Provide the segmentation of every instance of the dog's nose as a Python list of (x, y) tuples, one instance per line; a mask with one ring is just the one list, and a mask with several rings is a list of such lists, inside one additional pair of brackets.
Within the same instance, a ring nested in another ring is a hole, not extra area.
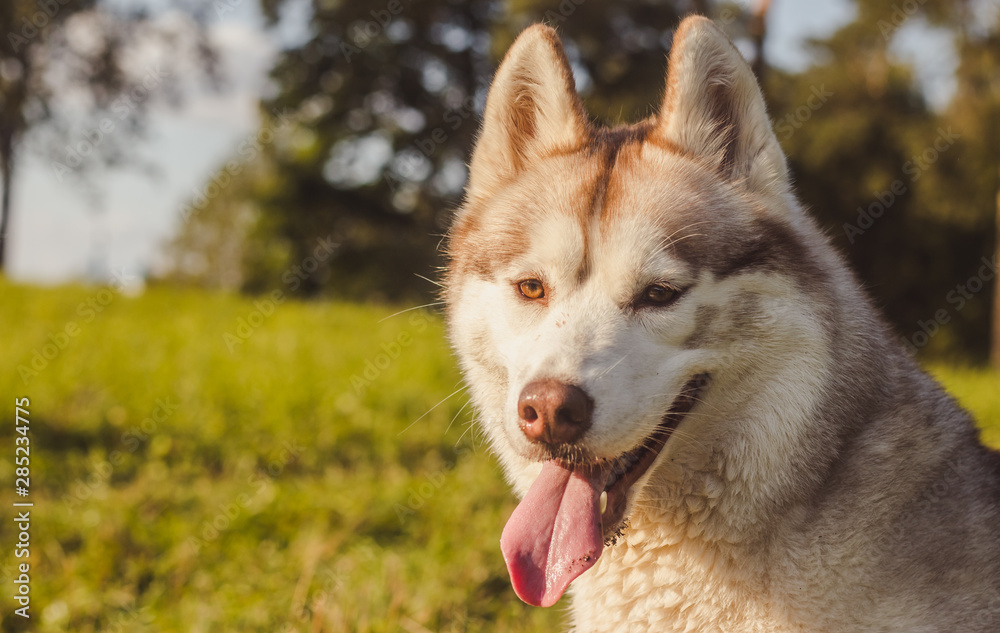
[(580, 439), (592, 423), (593, 401), (583, 390), (578, 387), (552, 379), (531, 382), (524, 388), (519, 397), (518, 407), (521, 428), (527, 438), (533, 442), (541, 442), (552, 445), (573, 443)]

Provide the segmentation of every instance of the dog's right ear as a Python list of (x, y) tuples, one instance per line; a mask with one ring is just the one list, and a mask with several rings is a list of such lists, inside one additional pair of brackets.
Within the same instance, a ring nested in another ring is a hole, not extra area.
[(664, 100), (655, 134), (683, 151), (716, 165), (720, 174), (728, 180), (742, 182), (749, 189), (761, 192), (782, 193), (788, 189), (788, 175), (784, 155), (772, 131), (762, 94), (748, 64), (722, 31), (707, 18), (691, 15), (680, 24), (675, 34), (669, 60), (669, 73)]
[(473, 152), (467, 193), (470, 199), (491, 197), (500, 186), (517, 174), (528, 162), (549, 150), (578, 141), (587, 129), (586, 116), (577, 94), (570, 66), (556, 32), (548, 26), (536, 24), (522, 32), (508, 51), (495, 76), (488, 96), (482, 129)]

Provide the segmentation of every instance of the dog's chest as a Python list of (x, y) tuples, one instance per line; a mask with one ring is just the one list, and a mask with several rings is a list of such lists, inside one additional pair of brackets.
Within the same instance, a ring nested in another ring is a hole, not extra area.
[(697, 541), (682, 538), (676, 528), (637, 529), (633, 526), (619, 544), (606, 549), (597, 565), (578, 579), (573, 586), (572, 620), (574, 633), (672, 632), (679, 631), (741, 633), (774, 632), (787, 630), (769, 611), (769, 602), (764, 574), (745, 567), (737, 568), (724, 554)]

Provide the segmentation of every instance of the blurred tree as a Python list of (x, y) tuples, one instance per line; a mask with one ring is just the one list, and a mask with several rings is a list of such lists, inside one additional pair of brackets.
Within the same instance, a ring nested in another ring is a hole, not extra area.
[[(500, 57), (522, 28), (541, 19), (559, 28), (586, 104), (595, 116), (606, 121), (633, 120), (651, 113), (662, 93), (665, 56), (680, 13), (707, 8), (704, 2), (566, 0), (560, 3), (525, 0), (503, 3), (488, 0), (386, 0), (381, 3), (354, 3), (313, 0), (308, 41), (282, 53), (272, 73), (278, 94), (263, 104), (264, 126), (274, 126), (277, 115), (291, 119), (296, 150), (269, 146), (265, 151), (280, 177), (266, 195), (255, 194), (257, 248), (246, 248), (242, 288), (251, 292), (282, 285), (284, 273), (310, 256), (318, 239), (330, 238), (337, 245), (335, 253), (301, 285), (305, 294), (325, 293), (351, 297), (394, 299), (424, 297), (428, 289), (413, 274), (432, 275), (438, 260), (437, 246), (464, 187), (467, 160), (492, 74)], [(276, 23), (288, 2), (284, 0), (261, 0), (271, 24)], [(178, 241), (195, 244), (199, 226), (193, 222)]]
[[(763, 82), (778, 137), (788, 154), (800, 196), (840, 246), (903, 337), (915, 347), (935, 354), (953, 350), (984, 359), (989, 330), (989, 289), (969, 300), (956, 293), (995, 248), (995, 199), (998, 188), (996, 17), (983, 21), (978, 0), (900, 3), (896, 0), (856, 0), (856, 19), (824, 39), (812, 42), (812, 67), (796, 73), (766, 68), (761, 52), (769, 3), (565, 0), (558, 4), (533, 0), (386, 0), (380, 5), (313, 0), (308, 40), (282, 53), (273, 71), (277, 94), (262, 104), (264, 128), (273, 127), (278, 117), (289, 119), (288, 142), (272, 144), (262, 150), (274, 178), (244, 190), (253, 203), (253, 220), (247, 225), (240, 288), (253, 292), (287, 285), (288, 271), (310, 257), (318, 239), (332, 239), (335, 252), (300, 285), (308, 293), (372, 299), (414, 299), (430, 290), (411, 273), (428, 274), (438, 262), (437, 244), (460, 197), (466, 174), (465, 166), (495, 64), (522, 28), (540, 19), (558, 27), (586, 106), (594, 117), (608, 123), (639, 119), (653, 112), (662, 94), (665, 56), (680, 15), (694, 10), (715, 17), (751, 61)], [(951, 36), (959, 60), (958, 87), (952, 105), (937, 111), (925, 99), (916, 73), (893, 54), (897, 36), (915, 26)], [(275, 24), (289, 0), (261, 0), (266, 16)], [(202, 225), (193, 220), (178, 239), (196, 246)]]
[[(971, 225), (986, 237), (993, 236), (992, 247), (985, 253), (992, 253), (993, 268), (990, 360), (1000, 370), (1000, 271), (996, 270), (1000, 256), (1000, 124), (1000, 10), (993, 4), (991, 16), (985, 9), (991, 5), (963, 0), (956, 5), (960, 21), (957, 39), (959, 64), (956, 73), (957, 88), (955, 97), (945, 115), (960, 127), (964, 138), (969, 139), (958, 174), (962, 196), (958, 199), (952, 199), (953, 213), (966, 216), (971, 212)], [(985, 299), (981, 302), (983, 312), (989, 312), (990, 302)], [(991, 285), (987, 278), (983, 281), (987, 295)], [(990, 209), (994, 215), (992, 228), (989, 221)]]
[(184, 231), (168, 245), (165, 254), (169, 264), (162, 277), (166, 280), (182, 284), (194, 284), (213, 289), (229, 289), (241, 287), (244, 280), (244, 258), (251, 241), (250, 229), (256, 220), (258, 211), (255, 201), (265, 195), (274, 175), (264, 161), (255, 161), (240, 169), (239, 173), (231, 174), (224, 167), (218, 170), (206, 187), (216, 187), (219, 193), (210, 208), (193, 200), (185, 208), (182, 217)]
[[(967, 18), (955, 3), (929, 0), (907, 14), (889, 0), (860, 0), (856, 19), (824, 40), (812, 42), (818, 63), (798, 75), (772, 70), (765, 84), (776, 132), (788, 155), (799, 195), (830, 233), (902, 335), (915, 348), (937, 354), (960, 352), (981, 361), (987, 355), (989, 291), (969, 301), (954, 291), (982, 266), (981, 257), (993, 254), (993, 197), (996, 187), (995, 115), (972, 107), (961, 90), (947, 110), (937, 113), (927, 103), (910, 67), (892, 61), (892, 39), (908, 20), (945, 30), (959, 44)], [(982, 53), (980, 41), (958, 49), (962, 58)]]
[(180, 230), (167, 246), (164, 265), (159, 275), (160, 280), (175, 283), (197, 285), (212, 289), (235, 289), (243, 287), (248, 276), (258, 278), (266, 274), (256, 269), (278, 270), (289, 257), (286, 242), (278, 238), (276, 230), (264, 224), (272, 218), (262, 214), (262, 204), (273, 197), (282, 186), (284, 176), (277, 170), (276, 157), (292, 163), (301, 160), (297, 152), (312, 152), (314, 145), (313, 136), (304, 123), (289, 116), (278, 117), (279, 125), (261, 129), (254, 137), (245, 139), (238, 146), (233, 158), (217, 169), (182, 210)]
[[(119, 164), (132, 157), (128, 149), (143, 127), (143, 114), (154, 100), (149, 97), (154, 92), (176, 103), (181, 69), (190, 80), (191, 70), (202, 68), (211, 79), (216, 77), (216, 56), (201, 25), (204, 8), (176, 2), (179, 11), (164, 19), (153, 19), (142, 11), (111, 10), (98, 0), (4, 0), (0, 5), (0, 149), (0, 271), (4, 266), (12, 186), (22, 145), (30, 133), (56, 178), (79, 177), (98, 164)], [(166, 54), (150, 58), (156, 49)]]
[(766, 35), (767, 18), (770, 7), (770, 0), (756, 0), (756, 4), (751, 12), (747, 28), (747, 33), (753, 45), (753, 57), (751, 61), (752, 69), (759, 82), (763, 84), (765, 77), (766, 63), (764, 55), (764, 46)]

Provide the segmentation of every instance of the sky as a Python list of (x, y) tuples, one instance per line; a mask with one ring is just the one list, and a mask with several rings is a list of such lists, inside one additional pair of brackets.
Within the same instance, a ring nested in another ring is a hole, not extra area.
[[(241, 142), (257, 133), (257, 98), (268, 88), (267, 73), (280, 48), (303, 36), (301, 12), (291, 14), (277, 33), (266, 32), (254, 0), (228, 0), (235, 10), (210, 21), (209, 35), (222, 53), (224, 74), (229, 78), (228, 90), (218, 93), (200, 91), (188, 96), (181, 108), (154, 107), (150, 114), (149, 136), (138, 145), (138, 155), (157, 169), (154, 177), (134, 168), (95, 172), (97, 203), (74, 178), (59, 178), (49, 163), (26, 152), (12, 190), (13, 203), (9, 230), (7, 275), (21, 281), (50, 284), (82, 279), (107, 280), (118, 270), (141, 278), (162, 263), (162, 247), (177, 230), (182, 208), (218, 165), (226, 161)], [(805, 39), (824, 36), (853, 19), (853, 6), (846, 0), (803, 2), (796, 0), (772, 0), (765, 54), (770, 64), (797, 71), (809, 65)], [(904, 25), (894, 49), (901, 58), (913, 61), (933, 105), (944, 105), (953, 87), (949, 82), (955, 61), (942, 37), (916, 22)], [(156, 6), (159, 0), (145, 0), (144, 4)]]

